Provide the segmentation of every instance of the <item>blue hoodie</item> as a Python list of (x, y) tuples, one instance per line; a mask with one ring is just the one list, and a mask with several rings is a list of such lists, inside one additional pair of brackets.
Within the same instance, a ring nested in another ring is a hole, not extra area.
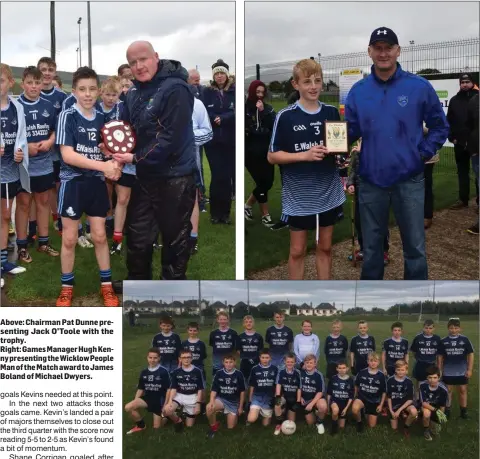
[[(359, 175), (367, 181), (380, 187), (389, 187), (406, 180), (423, 171), (425, 161), (433, 157), (447, 139), (449, 127), (439, 99), (431, 84), (426, 79), (404, 71), (398, 63), (397, 70), (386, 82), (376, 76), (373, 65), (370, 75), (353, 86), (348, 95), (345, 107), (345, 118), (348, 123), (349, 142), (353, 142), (362, 136), (362, 150), (359, 156)], [(423, 121), (430, 131), (424, 138), (423, 131)]]
[(136, 134), (136, 145), (134, 151), (137, 158), (136, 172), (139, 179), (153, 180), (162, 177), (177, 177), (191, 175), (196, 167), (194, 148), (194, 137), (192, 119), (194, 96), (187, 82), (188, 74), (179, 62), (171, 60), (159, 60), (158, 69), (152, 79), (146, 82), (133, 81), (134, 86), (127, 92), (122, 118), (131, 124)]

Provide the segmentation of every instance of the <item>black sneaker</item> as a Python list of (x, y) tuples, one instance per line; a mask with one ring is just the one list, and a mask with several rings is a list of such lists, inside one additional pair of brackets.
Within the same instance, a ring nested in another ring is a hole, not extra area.
[(219, 218), (219, 223), (229, 225), (231, 224), (231, 219), (228, 217), (224, 217), (220, 219)]
[(112, 244), (110, 251), (110, 255), (121, 254), (122, 247), (122, 243), (116, 243), (115, 240)]
[(210, 221), (211, 221), (212, 224), (218, 224), (220, 223), (220, 219), (215, 217), (211, 217)]
[(283, 229), (288, 227), (288, 224), (284, 222), (280, 221), (274, 224), (274, 225), (270, 227), (270, 231), (271, 230), (275, 231)]
[(463, 419), (468, 420), (469, 418), (467, 411), (461, 411), (460, 417)]
[(198, 251), (198, 238), (196, 237), (190, 237), (189, 243), (190, 245), (190, 254), (191, 256), (195, 255)]
[(432, 435), (430, 431), (431, 430), (425, 430), (424, 432), (424, 436), (425, 440), (430, 441), (434, 440), (433, 439)]
[(245, 206), (244, 209), (244, 215), (246, 220), (252, 221), (254, 218), (252, 208), (250, 207)]
[(162, 244), (156, 243), (153, 244), (153, 249), (156, 250), (160, 250), (162, 248)]

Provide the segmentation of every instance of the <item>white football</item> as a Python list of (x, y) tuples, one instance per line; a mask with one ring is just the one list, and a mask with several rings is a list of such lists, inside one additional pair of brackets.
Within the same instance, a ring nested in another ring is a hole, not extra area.
[(287, 420), (282, 423), (281, 428), (282, 433), (286, 435), (290, 435), (294, 434), (296, 430), (296, 426), (295, 422), (290, 420)]

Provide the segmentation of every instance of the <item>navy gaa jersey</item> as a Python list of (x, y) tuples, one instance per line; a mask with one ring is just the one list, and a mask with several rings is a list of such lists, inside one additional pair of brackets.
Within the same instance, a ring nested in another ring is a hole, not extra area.
[(234, 330), (229, 328), (223, 332), (219, 329), (214, 330), (210, 334), (209, 341), (209, 345), (213, 347), (212, 354), (213, 368), (222, 368), (222, 360), (223, 356), (233, 353), (236, 349), (237, 339), (238, 333)]
[[(23, 94), (18, 97), (18, 102), (22, 104), (24, 109), (25, 114), (27, 143), (36, 143), (41, 141), (48, 140), (51, 134), (55, 129), (57, 116), (56, 111), (51, 103), (41, 97), (34, 102), (26, 99)], [(29, 156), (28, 174), (33, 177), (37, 176), (41, 176), (53, 173), (53, 159), (50, 152), (39, 152), (34, 156)]]
[(408, 341), (403, 337), (398, 341), (392, 337), (387, 339), (383, 343), (382, 350), (386, 352), (386, 362), (387, 366), (395, 366), (396, 361), (404, 359), (407, 354), (408, 356)]
[[(61, 112), (58, 119), (56, 144), (61, 145), (70, 146), (78, 153), (89, 159), (97, 161), (104, 161), (104, 157), (98, 146), (100, 142), (100, 131), (104, 124), (104, 118), (101, 112), (94, 110), (91, 118), (86, 118), (79, 110), (75, 104), (72, 107)], [(61, 162), (60, 177), (61, 181), (67, 181), (79, 176), (103, 176), (102, 172), (77, 167), (66, 164), (62, 158)]]
[(443, 383), (439, 382), (438, 386), (435, 388), (430, 387), (428, 380), (420, 383), (419, 387), (420, 401), (422, 403), (427, 403), (431, 405), (436, 408), (446, 407), (447, 402), (448, 398), (448, 389)]
[(346, 378), (341, 378), (338, 374), (333, 376), (330, 380), (328, 384), (327, 393), (330, 397), (331, 402), (334, 402), (338, 404), (346, 404), (350, 398), (353, 400), (354, 396), (354, 388), (355, 384), (354, 379), (350, 376), (346, 375)]
[(1, 110), (1, 137), (2, 145), (4, 148), (4, 153), (0, 160), (1, 183), (11, 183), (19, 180), (19, 166), (14, 160), (14, 150), (17, 133), (18, 123), (17, 112), (14, 105), (9, 100), (7, 108)]
[(326, 358), (327, 363), (335, 363), (346, 360), (346, 354), (348, 350), (348, 341), (346, 337), (342, 335), (340, 335), (337, 337), (330, 335), (326, 337), (324, 347), (324, 351)]
[(124, 104), (122, 101), (118, 101), (110, 110), (107, 110), (104, 106), (103, 102), (99, 103), (101, 109), (104, 114), (105, 118), (105, 123), (109, 123), (107, 122), (115, 120), (120, 120), (123, 112)]
[(394, 411), (395, 411), (408, 401), (413, 400), (414, 398), (414, 386), (412, 380), (407, 376), (400, 380), (395, 375), (387, 379), (387, 397), (392, 400), (392, 407)]
[(178, 361), (179, 354), (182, 349), (182, 343), (180, 338), (177, 334), (172, 332), (170, 335), (165, 335), (160, 332), (156, 335), (154, 337), (152, 341), (152, 347), (156, 348), (160, 351), (161, 361), (163, 363), (169, 363)]
[(246, 386), (243, 374), (239, 370), (235, 369), (228, 373), (225, 369), (217, 371), (213, 379), (211, 391), (216, 392), (217, 397), (224, 399), (231, 402), (239, 402), (241, 392), (246, 391)]
[[(41, 92), (41, 97), (51, 102), (55, 109), (56, 110), (57, 118), (61, 111), (63, 102), (67, 97), (67, 94), (62, 90), (53, 86), (52, 89), (48, 90), (44, 89)], [(60, 151), (59, 146), (55, 144), (53, 147), (51, 152), (53, 161), (60, 161)]]
[(188, 349), (192, 354), (192, 364), (197, 367), (203, 369), (204, 367), (204, 361), (207, 356), (206, 350), (206, 346), (204, 342), (198, 339), (196, 342), (191, 342), (187, 339), (181, 343), (182, 349)]
[(137, 388), (144, 391), (144, 395), (148, 396), (152, 395), (160, 398), (164, 398), (168, 389), (170, 389), (171, 383), (170, 375), (167, 369), (159, 365), (153, 369), (147, 368), (141, 372)]
[(386, 391), (386, 378), (383, 372), (379, 370), (375, 373), (370, 373), (369, 369), (365, 368), (356, 375), (355, 384), (358, 388), (358, 398), (371, 403), (379, 404), (383, 395)]
[(290, 352), (290, 346), (294, 339), (293, 332), (289, 327), (285, 326), (278, 328), (275, 324), (266, 329), (265, 343), (269, 345), (269, 348), (273, 363), (274, 362), (281, 363), (286, 353)]
[[(334, 155), (329, 155), (321, 161), (303, 162), (284, 164), (280, 166), (282, 181), (282, 213), (286, 215), (301, 216), (316, 214), (328, 211), (341, 205), (346, 200), (345, 195), (336, 164)], [(317, 111), (313, 113), (307, 112), (297, 101), (296, 103), (283, 109), (277, 114), (273, 129), (270, 147), (271, 152), (283, 151), (293, 154), (307, 151), (314, 146), (323, 145), (325, 121), (337, 121), (341, 119), (336, 107), (320, 103)]]
[(292, 372), (288, 372), (287, 369), (283, 369), (278, 372), (277, 376), (276, 383), (281, 385), (282, 393), (283, 397), (288, 400), (297, 400), (297, 390), (302, 388), (301, 381), (301, 375), (299, 370), (295, 369), (294, 368)]
[(172, 382), (171, 387), (172, 389), (176, 389), (177, 393), (186, 395), (190, 395), (197, 394), (198, 391), (204, 389), (205, 385), (202, 373), (200, 369), (192, 365), (190, 369), (187, 370), (181, 367), (174, 370), (171, 374), (171, 378)]
[(240, 357), (243, 361), (243, 359), (253, 360), (258, 362), (259, 358), (259, 354), (263, 347), (263, 338), (260, 334), (256, 332), (252, 334), (248, 334), (246, 331), (237, 336), (237, 343), (236, 348), (240, 353)]
[(374, 337), (368, 335), (362, 338), (360, 335), (356, 335), (356, 336), (352, 338), (350, 345), (350, 352), (354, 352), (354, 357), (355, 367), (357, 371), (361, 370), (368, 367), (368, 354), (375, 351), (376, 347)]
[(260, 365), (256, 365), (252, 368), (249, 380), (249, 386), (254, 387), (254, 394), (259, 394), (269, 396), (273, 398), (275, 394), (276, 382), (278, 371), (277, 367), (271, 364), (265, 367), (259, 364)]
[(307, 403), (314, 399), (317, 393), (322, 392), (325, 396), (325, 384), (323, 376), (317, 369), (310, 373), (305, 370), (301, 370), (301, 396)]
[(410, 349), (414, 354), (416, 361), (418, 362), (434, 364), (436, 363), (436, 359), (440, 345), (441, 340), (440, 336), (436, 335), (427, 336), (422, 333), (416, 335), (411, 345)]
[(439, 354), (443, 356), (443, 376), (464, 376), (467, 370), (467, 355), (473, 353), (473, 347), (470, 341), (466, 336), (462, 335), (453, 336), (449, 335), (441, 340), (441, 346), (440, 344)]

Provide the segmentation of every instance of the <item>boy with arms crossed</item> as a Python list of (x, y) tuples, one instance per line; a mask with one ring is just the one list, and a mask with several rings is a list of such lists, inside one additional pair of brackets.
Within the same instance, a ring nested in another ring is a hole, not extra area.
[(318, 279), (331, 279), (332, 249), (332, 238), (334, 225), (343, 217), (342, 203), (346, 200), (334, 155), (329, 155), (327, 148), (323, 145), (325, 120), (340, 121), (340, 115), (336, 107), (324, 104), (318, 100), (323, 86), (323, 72), (320, 64), (310, 59), (303, 59), (294, 66), (292, 85), (300, 92), (300, 100), (280, 111), (277, 116), (274, 124), (268, 160), (272, 164), (280, 165), (282, 180), (282, 221), (288, 220), (290, 231), (289, 279), (304, 279), (304, 261), (307, 245), (308, 231), (312, 230), (316, 231), (316, 267)]
[(260, 414), (262, 417), (262, 423), (264, 427), (270, 424), (273, 412), (272, 408), (274, 400), (278, 370), (275, 366), (271, 364), (271, 358), (268, 350), (265, 349), (260, 352), (260, 363), (252, 368), (249, 381), (249, 401), (250, 407), (247, 420), (247, 425), (256, 422)]
[(54, 184), (54, 175), (51, 151), (55, 141), (55, 126), (57, 114), (53, 104), (40, 96), (42, 85), (42, 73), (33, 65), (24, 70), (22, 80), (23, 93), (19, 96), (18, 101), (24, 108), (27, 140), (28, 144), (30, 185), (31, 193), (21, 189), (17, 197), (15, 218), (16, 222), (18, 256), (18, 260), (29, 264), (33, 261), (27, 249), (28, 242), (27, 237), (27, 230), (32, 199), (35, 203), (38, 226), (38, 246), (37, 251), (53, 257), (59, 256), (59, 252), (49, 245), (49, 219), (50, 215), (49, 202), (50, 191)]
[(267, 328), (265, 338), (265, 343), (269, 345), (269, 349), (273, 365), (277, 366), (280, 369), (284, 367), (284, 357), (287, 353), (291, 352), (294, 338), (293, 335), (293, 331), (288, 327), (284, 325), (285, 317), (285, 313), (281, 310), (274, 313), (274, 325)]
[(164, 409), (164, 414), (174, 422), (176, 431), (180, 433), (183, 429), (183, 423), (182, 418), (177, 416), (174, 411), (181, 407), (186, 417), (185, 423), (187, 427), (192, 427), (195, 422), (195, 418), (201, 411), (201, 401), (203, 398), (203, 394), (205, 387), (205, 383), (201, 370), (191, 364), (192, 358), (191, 352), (187, 350), (182, 350), (180, 354), (181, 366), (173, 371), (171, 374), (172, 383), (168, 401)]
[(62, 288), (56, 306), (71, 306), (73, 296), (75, 247), (78, 239), (78, 221), (84, 212), (89, 218), (92, 238), (95, 246), (95, 252), (100, 272), (101, 292), (105, 306), (119, 306), (119, 301), (112, 288), (112, 276), (110, 266), (110, 258), (105, 228), (105, 219), (110, 206), (105, 178), (116, 180), (120, 177), (121, 167), (114, 161), (106, 161), (98, 146), (100, 131), (104, 124), (104, 116), (94, 108), (98, 92), (99, 81), (96, 72), (87, 67), (81, 67), (73, 74), (72, 91), (77, 101), (68, 109), (62, 111), (58, 119), (57, 142), (60, 146), (62, 158), (60, 173), (61, 185), (59, 191), (59, 213), (61, 214), (63, 227), (61, 256), (62, 272), (61, 280)]
[(263, 348), (263, 337), (253, 329), (255, 322), (253, 316), (247, 314), (243, 320), (244, 332), (238, 335), (236, 347), (239, 353), (241, 361), (240, 362), (240, 370), (247, 382), (249, 379), (252, 368), (259, 363), (259, 356), (260, 352)]
[(352, 373), (354, 377), (359, 371), (368, 367), (368, 356), (371, 352), (375, 352), (376, 346), (374, 337), (368, 335), (368, 323), (362, 319), (358, 323), (358, 335), (352, 338), (350, 345), (350, 358)]
[(242, 373), (235, 368), (235, 356), (231, 355), (226, 355), (223, 360), (224, 367), (216, 373), (213, 379), (210, 397), (210, 401), (207, 407), (207, 415), (210, 426), (208, 433), (208, 438), (213, 438), (218, 430), (220, 423), (216, 421), (216, 413), (222, 411), (227, 415), (227, 425), (228, 429), (232, 429), (237, 425), (238, 419), (243, 413), (243, 407), (245, 400), (246, 383)]
[(170, 372), (178, 368), (179, 364), (178, 360), (182, 349), (182, 344), (179, 335), (173, 332), (174, 326), (173, 320), (169, 317), (163, 317), (159, 321), (160, 331), (161, 332), (155, 335), (152, 341), (152, 346), (159, 350), (162, 361), (162, 365)]
[[(301, 377), (301, 404), (303, 407), (307, 424), (312, 426), (316, 422), (318, 434), (324, 434), (325, 430), (323, 423), (327, 410), (327, 404), (324, 396), (326, 389), (323, 375), (316, 369), (317, 360), (315, 355), (310, 354), (304, 357), (304, 368), (300, 371)], [(318, 418), (315, 417), (315, 409), (318, 414)]]
[(220, 327), (210, 333), (209, 344), (213, 348), (212, 353), (212, 373), (214, 377), (216, 372), (222, 368), (222, 360), (225, 355), (233, 354), (236, 350), (237, 338), (237, 332), (229, 327), (229, 316), (225, 311), (220, 311), (217, 315), (217, 322)]
[(375, 352), (371, 352), (368, 356), (368, 367), (359, 371), (355, 380), (355, 399), (352, 406), (352, 413), (356, 421), (357, 432), (363, 432), (362, 410), (367, 417), (369, 427), (376, 427), (378, 414), (382, 412), (386, 397), (386, 379), (384, 373), (378, 369), (380, 357)]
[(407, 375), (408, 371), (408, 363), (404, 360), (398, 360), (395, 364), (395, 375), (387, 379), (387, 400), (388, 408), (391, 420), (391, 428), (396, 431), (398, 428), (398, 420), (402, 415), (406, 416), (404, 427), (404, 434), (406, 438), (410, 438), (410, 433), (409, 429), (411, 425), (415, 420), (417, 416), (417, 410), (414, 405), (414, 388), (413, 383)]
[(407, 365), (409, 360), (408, 351), (408, 341), (401, 336), (403, 331), (403, 324), (400, 322), (394, 322), (391, 327), (392, 333), (392, 337), (387, 339), (383, 342), (382, 353), (382, 364), (385, 375), (392, 376), (397, 373), (395, 365), (398, 360), (404, 360)]
[(287, 419), (295, 422), (296, 413), (301, 405), (301, 375), (299, 370), (295, 368), (296, 359), (294, 353), (289, 353), (284, 356), (284, 369), (279, 369), (276, 381), (275, 398), (275, 404), (274, 411), (276, 419), (276, 425), (274, 435), (279, 435), (281, 432), (281, 426), (285, 418), (285, 412), (287, 415)]
[(449, 395), (445, 415), (449, 418), (454, 385), (458, 391), (461, 418), (468, 419), (467, 410), (467, 388), (469, 380), (472, 376), (474, 360), (473, 347), (469, 338), (461, 334), (460, 320), (457, 318), (451, 318), (448, 322), (448, 336), (441, 340), (439, 352), (439, 368), (442, 373), (442, 382), (447, 386)]
[(157, 348), (151, 348), (147, 354), (148, 367), (141, 372), (134, 400), (126, 404), (125, 410), (137, 424), (126, 433), (129, 435), (146, 429), (145, 420), (138, 411), (145, 409), (153, 414), (153, 428), (157, 429), (166, 423), (166, 419), (161, 417), (165, 402), (169, 395), (171, 381), (169, 372), (165, 368), (160, 365), (160, 354)]
[(24, 111), (23, 106), (8, 94), (15, 82), (10, 67), (2, 63), (0, 67), (1, 127), (1, 143), (0, 150), (1, 160), (0, 164), (1, 178), (1, 242), (1, 264), (2, 286), (4, 282), (3, 275), (8, 274), (14, 275), (26, 272), (25, 268), (8, 261), (8, 240), (13, 200), (21, 189), (30, 190), (30, 185), (28, 171), (28, 152)]
[(342, 362), (346, 361), (346, 356), (348, 349), (348, 340), (341, 332), (343, 325), (341, 321), (337, 319), (332, 322), (331, 330), (331, 334), (326, 337), (324, 348), (327, 364), (327, 371), (326, 376), (329, 381), (338, 372), (337, 366), (338, 362)]
[(334, 435), (338, 432), (338, 428), (344, 429), (346, 420), (347, 413), (353, 401), (355, 388), (355, 383), (352, 377), (348, 375), (348, 367), (346, 361), (339, 361), (336, 365), (337, 374), (331, 377), (328, 384), (327, 393), (327, 401), (331, 414), (332, 419), (331, 434)]

